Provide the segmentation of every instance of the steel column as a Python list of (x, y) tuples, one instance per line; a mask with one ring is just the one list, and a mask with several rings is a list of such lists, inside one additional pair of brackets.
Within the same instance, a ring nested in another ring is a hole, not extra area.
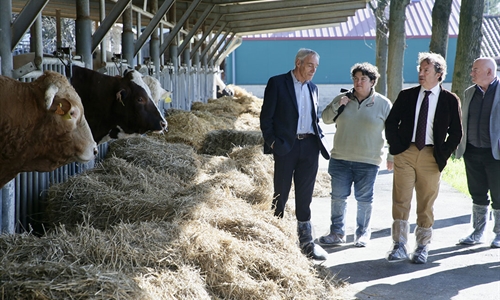
[(81, 56), (86, 68), (92, 69), (92, 33), (91, 26), (90, 11), (89, 0), (76, 0), (76, 4), (77, 16), (75, 24), (76, 38), (76, 54)]

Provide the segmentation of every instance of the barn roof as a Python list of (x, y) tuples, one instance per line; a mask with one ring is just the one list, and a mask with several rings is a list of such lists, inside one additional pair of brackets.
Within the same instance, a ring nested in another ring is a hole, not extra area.
[[(158, 8), (156, 13), (151, 12), (152, 0), (131, 0), (132, 7), (135, 13), (132, 17), (137, 21), (137, 14), (141, 15), (142, 26), (147, 26), (155, 16), (161, 18), (161, 23), (167, 28), (174, 28), (176, 20), (185, 22), (183, 30), (186, 31), (201, 19), (207, 28), (212, 23), (216, 24), (216, 28), (222, 27), (223, 32), (230, 32), (237, 35), (253, 34), (263, 32), (287, 31), (322, 26), (332, 26), (344, 21), (357, 10), (365, 7), (369, 0), (157, 0)], [(31, 6), (43, 10), (43, 16), (56, 16), (58, 12), (62, 18), (76, 19), (76, 4), (81, 2), (80, 6), (85, 8), (84, 1), (66, 0), (38, 0)], [(121, 7), (128, 4), (130, 0), (88, 0), (90, 18), (94, 21), (100, 21), (100, 4), (104, 2), (106, 15), (110, 14), (115, 6)], [(18, 13), (28, 6), (25, 0), (11, 0), (13, 12)]]
[[(337, 25), (323, 28), (293, 31), (287, 32), (265, 33), (245, 36), (244, 39), (250, 40), (261, 39), (272, 39), (276, 40), (285, 39), (312, 39), (316, 40), (327, 39), (374, 39), (376, 34), (375, 27), (375, 17), (371, 8), (368, 5), (366, 8), (357, 10), (354, 16), (348, 17), (346, 21)], [(408, 6), (406, 12), (406, 22), (405, 29), (407, 38), (429, 38), (432, 34), (432, 11), (435, 0), (413, 0)], [(483, 38), (481, 48), (481, 56), (486, 57), (500, 57), (500, 16), (490, 16), (486, 15), (483, 19), (482, 29), (483, 33)], [(449, 33), (450, 37), (457, 37), (459, 30), (460, 6), (460, 0), (453, 0), (449, 23)]]
[(481, 48), (481, 56), (486, 57), (500, 57), (500, 40), (499, 36), (500, 30), (500, 16), (484, 16), (483, 21), (482, 28), (483, 36)]
[[(267, 33), (245, 36), (245, 39), (321, 39), (348, 39), (375, 38), (376, 33), (375, 28), (375, 17), (371, 8), (368, 5), (366, 8), (357, 10), (354, 16), (348, 17), (346, 21), (334, 26), (312, 30), (300, 30), (287, 32)], [(432, 33), (432, 10), (435, 0), (413, 0), (408, 6), (406, 10), (406, 34), (407, 38), (430, 37)], [(460, 0), (453, 0), (452, 5), (452, 11), (450, 17), (449, 34), (456, 37), (458, 35), (460, 4)], [(386, 12), (387, 18), (390, 13), (387, 8)]]

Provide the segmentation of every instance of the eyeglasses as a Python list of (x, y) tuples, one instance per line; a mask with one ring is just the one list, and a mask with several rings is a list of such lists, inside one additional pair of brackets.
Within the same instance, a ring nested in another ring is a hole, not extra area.
[(370, 78), (365, 76), (360, 78), (356, 77), (352, 77), (352, 79), (354, 82), (358, 82), (360, 81), (364, 83), (370, 81)]

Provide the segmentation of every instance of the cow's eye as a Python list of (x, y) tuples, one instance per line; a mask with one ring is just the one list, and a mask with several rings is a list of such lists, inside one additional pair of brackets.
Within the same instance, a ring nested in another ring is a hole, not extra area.
[(145, 102), (144, 98), (140, 97), (136, 100), (140, 103), (144, 103)]

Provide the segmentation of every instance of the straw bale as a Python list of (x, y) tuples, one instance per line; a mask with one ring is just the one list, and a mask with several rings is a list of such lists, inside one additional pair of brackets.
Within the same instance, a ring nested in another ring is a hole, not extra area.
[(150, 137), (134, 137), (126, 139), (120, 139), (111, 143), (107, 157), (116, 156), (124, 159), (136, 165), (144, 168), (149, 167), (153, 168), (157, 173), (167, 173), (171, 175), (179, 177), (183, 181), (188, 182), (194, 178), (200, 165), (200, 162), (193, 148), (184, 144), (176, 144), (170, 143)]
[(165, 135), (159, 136), (155, 135), (154, 137), (172, 143), (182, 143), (191, 146), (196, 149), (200, 149), (206, 134), (212, 130), (221, 129), (229, 129), (234, 127), (235, 118), (232, 118), (220, 116), (217, 117), (209, 112), (203, 111), (194, 111), (190, 112), (184, 111), (176, 111), (166, 116), (166, 119), (168, 123), (168, 131)]
[(191, 113), (200, 119), (208, 121), (212, 128), (211, 130), (228, 129), (232, 129), (234, 128), (234, 124), (237, 119), (237, 118), (229, 116), (223, 116), (225, 115), (219, 116), (215, 115), (207, 111), (199, 111), (195, 110), (190, 112)]
[(239, 199), (233, 198), (228, 201), (210, 202), (204, 203), (191, 212), (194, 216), (184, 225), (183, 236), (191, 242), (181, 244), (183, 254), (186, 260), (195, 262), (205, 275), (207, 284), (217, 297), (225, 299), (332, 299), (335, 291), (334, 283), (324, 281), (317, 277), (311, 262), (301, 253), (297, 245), (296, 222), (290, 218), (280, 219), (273, 217), (271, 212), (252, 209), (251, 205)]
[(196, 149), (200, 148), (204, 138), (205, 134), (213, 129), (212, 125), (208, 121), (198, 117), (190, 112), (177, 112), (177, 113), (167, 116), (166, 119), (168, 123), (168, 132), (164, 135), (156, 138), (161, 138), (170, 143), (182, 143), (191, 146)]
[(215, 115), (219, 116), (238, 117), (241, 113), (247, 112), (248, 108), (243, 105), (239, 103), (231, 96), (226, 96), (216, 99), (208, 99), (207, 103), (197, 102), (193, 102), (191, 108), (192, 111), (207, 111)]
[(228, 130), (215, 130), (206, 134), (203, 144), (199, 152), (205, 154), (213, 155), (226, 156), (230, 152), (232, 148), (236, 147), (240, 147), (248, 145), (263, 145), (264, 141), (262, 135), (260, 131), (250, 131)]
[(249, 113), (242, 113), (237, 119), (234, 123), (234, 127), (236, 130), (251, 131), (260, 131), (260, 120), (258, 116), (253, 115)]
[(179, 199), (172, 196), (186, 185), (180, 179), (167, 173), (159, 174), (152, 169), (144, 169), (118, 158), (109, 158), (95, 168), (77, 176), (71, 177), (67, 182), (51, 186), (48, 192), (45, 211), (45, 222), (50, 226), (54, 224), (65, 224), (72, 227), (85, 221), (97, 228), (106, 228), (120, 222), (136, 222), (152, 220), (171, 220), (177, 216), (182, 214), (194, 204), (186, 199)]
[(63, 232), (56, 234), (50, 234), (44, 237), (40, 238), (27, 234), (10, 236), (4, 235), (0, 236), (0, 249), (2, 259), (0, 265), (0, 294), (2, 299), (151, 299), (137, 284), (131, 277), (118, 270), (108, 268), (100, 262), (90, 263), (83, 258), (79, 257), (81, 247), (86, 247), (86, 244), (77, 243), (77, 236)]
[[(243, 112), (251, 115), (257, 118), (259, 118), (261, 111), (261, 110), (263, 103), (263, 99), (258, 98), (254, 96), (244, 96), (242, 97), (236, 98), (235, 101), (237, 102), (245, 108)], [(241, 112), (240, 115), (242, 114)]]
[(253, 146), (235, 147), (232, 152), (227, 155), (236, 162), (237, 167), (241, 172), (250, 176), (253, 180), (256, 186), (261, 186), (272, 191), (272, 186), (274, 170), (274, 163), (271, 155), (267, 155), (263, 154), (262, 147), (257, 145)]
[(325, 171), (319, 170), (317, 174), (314, 190), (313, 195), (313, 197), (318, 197), (322, 198), (325, 197), (330, 198), (331, 186), (331, 178), (329, 174)]
[(199, 270), (187, 265), (183, 265), (179, 267), (179, 269), (174, 271), (170, 270), (162, 270), (158, 272), (153, 272), (147, 273), (135, 278), (139, 286), (149, 294), (154, 300), (188, 299), (199, 300), (212, 299), (208, 291), (208, 289), (201, 275)]
[(211, 186), (229, 192), (235, 197), (243, 199), (252, 204), (266, 203), (271, 201), (270, 194), (267, 190), (261, 188), (255, 185), (252, 179), (247, 175), (236, 170), (232, 170), (223, 173), (219, 173), (205, 181)]
[(201, 165), (200, 170), (201, 170), (199, 178), (203, 175), (212, 175), (218, 173), (225, 172), (236, 169), (236, 162), (232, 159), (226, 156), (216, 156), (201, 154), (200, 157), (201, 161)]

